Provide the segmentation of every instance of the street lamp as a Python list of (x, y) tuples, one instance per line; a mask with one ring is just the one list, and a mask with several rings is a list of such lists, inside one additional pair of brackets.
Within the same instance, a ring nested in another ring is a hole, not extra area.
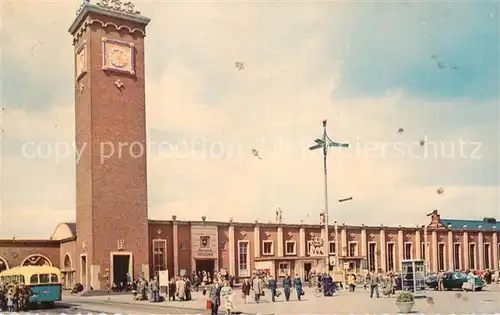
[[(328, 137), (326, 128), (327, 120), (323, 120), (322, 124), (323, 126), (323, 133), (322, 138), (316, 138), (314, 141), (316, 144), (308, 148), (312, 151), (323, 148), (323, 156), (324, 178), (324, 191), (325, 213), (325, 219), (324, 225), (325, 231), (324, 248), (326, 259), (325, 258), (327, 272), (329, 272), (330, 261), (329, 260), (328, 223), (328, 213), (329, 215), (328, 206), (328, 191), (327, 168), (327, 153), (329, 147), (341, 147), (348, 148), (349, 145), (346, 143), (341, 143), (335, 142)], [(335, 251), (338, 251), (337, 247)]]

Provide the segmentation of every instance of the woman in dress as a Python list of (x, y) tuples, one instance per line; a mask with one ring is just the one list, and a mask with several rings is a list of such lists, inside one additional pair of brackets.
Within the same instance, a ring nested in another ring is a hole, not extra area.
[(393, 294), (394, 289), (394, 285), (395, 281), (394, 276), (390, 271), (385, 279), (383, 294), (389, 298), (390, 298), (391, 294)]
[(233, 311), (232, 296), (233, 298), (233, 291), (227, 280), (225, 280), (221, 289), (220, 293), (221, 299), (222, 299), (224, 303), (224, 307), (226, 308), (226, 314), (230, 315)]

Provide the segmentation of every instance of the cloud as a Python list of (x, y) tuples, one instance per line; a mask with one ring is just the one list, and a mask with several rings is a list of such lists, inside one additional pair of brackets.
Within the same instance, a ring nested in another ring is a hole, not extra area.
[[(289, 3), (145, 3), (138, 4), (140, 10), (152, 18), (146, 41), (147, 78), (146, 83), (147, 122), (149, 143), (148, 178), (150, 218), (167, 220), (174, 214), (183, 220), (198, 219), (204, 214), (211, 220), (269, 221), (273, 219), (276, 207), (284, 208), (286, 222), (316, 222), (323, 207), (323, 165), (321, 153), (306, 150), (322, 132), (321, 120), (328, 119), (329, 134), (333, 140), (350, 143), (350, 149), (332, 149), (328, 155), (330, 210), (330, 219), (353, 224), (413, 225), (426, 223), (425, 214), (436, 207), (447, 217), (476, 218), (498, 215), (498, 179), (492, 171), (498, 168), (498, 142), (495, 100), (478, 100), (467, 98), (433, 98), (410, 91), (405, 83), (390, 89), (379, 88), (377, 95), (361, 93), (341, 98), (350, 75), (346, 72), (346, 45), (362, 35), (348, 31), (355, 25), (344, 16), (353, 8), (346, 4), (332, 5)], [(13, 44), (4, 55), (4, 62), (9, 65), (33, 59), (25, 41), (32, 42), (43, 36), (62, 47), (52, 59), (50, 45), (37, 52), (40, 62), (30, 64), (32, 85), (27, 90), (13, 89), (8, 93), (32, 97), (47, 79), (57, 82), (61, 88), (47, 89), (49, 97), (40, 104), (17, 105), (15, 97), (2, 98), (4, 139), (2, 150), (3, 162), (3, 230), (0, 235), (41, 237), (50, 235), (57, 222), (75, 220), (75, 178), (74, 154), (66, 152), (74, 141), (74, 106), (67, 96), (72, 94), (72, 48), (66, 32), (76, 6), (65, 3), (22, 8), (22, 4), (11, 4), (11, 26), (6, 31)], [(480, 160), (461, 157), (423, 157), (426, 149), (418, 144), (424, 138), (428, 141), (450, 145), (462, 139), (483, 142)], [(52, 148), (51, 154), (33, 157), (23, 154), (23, 145), (32, 142), (31, 155), (42, 144)], [(350, 47), (365, 58), (370, 58), (373, 47)], [(24, 226), (23, 220), (38, 215), (45, 223)], [(56, 8), (60, 13), (42, 21), (41, 11)], [(234, 66), (235, 61), (245, 62), (245, 69), (239, 72)], [(336, 199), (354, 197), (352, 202), (337, 204)], [(29, 33), (23, 41), (15, 38), (22, 30)], [(483, 111), (488, 111), (488, 119), (474, 119)], [(262, 160), (252, 156), (252, 147), (259, 150)], [(446, 191), (441, 197), (435, 193), (440, 185)], [(48, 60), (58, 60), (52, 71)], [(396, 29), (391, 38), (402, 38)], [(419, 77), (419, 69), (413, 69), (413, 77)], [(402, 135), (396, 131), (401, 127), (406, 130)], [(28, 20), (39, 28), (28, 27)]]

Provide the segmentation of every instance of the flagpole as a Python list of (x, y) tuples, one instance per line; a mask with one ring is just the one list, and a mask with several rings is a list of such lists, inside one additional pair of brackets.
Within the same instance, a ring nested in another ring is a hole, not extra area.
[(328, 194), (327, 157), (328, 146), (327, 137), (326, 124), (327, 126), (327, 120), (323, 120), (323, 155), (324, 177), (324, 189), (325, 217), (324, 224), (325, 222), (324, 230), (325, 228), (324, 247), (324, 253), (326, 257), (325, 264), (325, 268), (327, 273), (329, 273), (329, 268), (330, 264), (329, 257), (329, 228), (328, 224), (329, 220)]

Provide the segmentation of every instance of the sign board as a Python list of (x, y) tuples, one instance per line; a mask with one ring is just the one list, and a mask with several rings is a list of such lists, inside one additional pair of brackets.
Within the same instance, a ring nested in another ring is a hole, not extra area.
[(335, 256), (329, 256), (329, 263), (331, 266), (335, 266), (336, 265)]
[(168, 270), (163, 270), (159, 271), (159, 285), (162, 286), (168, 286), (169, 282), (169, 275)]
[(202, 225), (200, 226), (192, 226), (191, 229), (192, 258), (205, 259), (218, 259), (218, 231), (217, 226), (206, 226)]
[(345, 280), (345, 272), (343, 271), (333, 271), (333, 273), (332, 277), (335, 282), (344, 282)]

